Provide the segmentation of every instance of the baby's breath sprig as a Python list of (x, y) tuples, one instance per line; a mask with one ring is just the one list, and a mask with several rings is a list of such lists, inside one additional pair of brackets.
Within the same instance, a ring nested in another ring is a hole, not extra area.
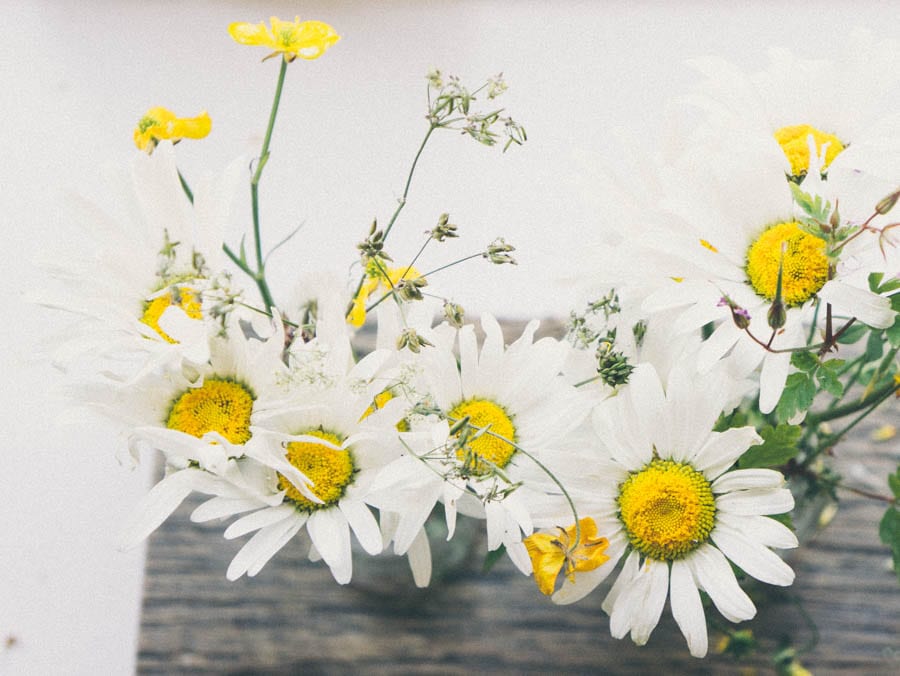
[[(392, 214), (378, 241), (380, 251), (407, 202), (415, 170), (426, 146), (433, 133), (439, 129), (452, 129), (468, 135), (485, 145), (494, 146), (503, 134), (508, 139), (503, 147), (504, 153), (512, 144), (521, 145), (528, 139), (524, 128), (507, 116), (502, 116), (503, 108), (485, 112), (472, 111), (472, 105), (483, 90), (488, 100), (494, 100), (508, 88), (501, 74), (488, 80), (474, 91), (469, 91), (456, 76), (444, 77), (440, 70), (433, 69), (426, 75), (428, 111), (426, 115), (428, 127), (412, 161), (402, 193)], [(449, 223), (449, 215), (443, 214), (436, 227), (428, 232), (430, 238), (442, 242), (447, 238), (457, 237), (456, 226)], [(484, 256), (496, 263), (515, 263), (514, 259), (508, 254), (513, 248), (501, 249), (505, 244), (500, 239), (497, 249), (486, 252)], [(364, 260), (363, 272), (356, 286), (353, 296), (358, 298), (366, 282), (366, 269)], [(347, 310), (348, 320), (359, 309), (352, 303)], [(502, 125), (502, 132), (497, 131), (498, 125)], [(365, 311), (381, 301), (383, 297)]]

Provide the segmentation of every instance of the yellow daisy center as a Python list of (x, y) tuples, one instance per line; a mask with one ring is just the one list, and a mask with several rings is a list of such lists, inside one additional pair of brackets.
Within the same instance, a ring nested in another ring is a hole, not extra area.
[(716, 507), (709, 481), (689, 464), (667, 460), (655, 459), (640, 470), (631, 474), (620, 486), (618, 499), (619, 515), (632, 546), (647, 557), (661, 561), (681, 558), (706, 542), (715, 524)]
[[(507, 466), (516, 450), (514, 446), (505, 440), (516, 441), (516, 429), (511, 418), (501, 406), (489, 400), (477, 398), (471, 398), (456, 405), (449, 413), (450, 420), (460, 420), (468, 416), (470, 426), (477, 428), (489, 427), (489, 432), (469, 441), (466, 448), (458, 449), (457, 454), (458, 459), (464, 462), (468, 460), (472, 467), (471, 473), (476, 476), (490, 474), (490, 467), (487, 463), (502, 469)], [(499, 435), (502, 439), (493, 435)]]
[(167, 427), (199, 438), (209, 432), (217, 432), (233, 444), (243, 444), (250, 439), (250, 418), (255, 397), (247, 387), (231, 380), (217, 379), (206, 379), (201, 386), (189, 389), (179, 396), (173, 404), (167, 419)]
[(169, 291), (147, 302), (140, 321), (154, 329), (165, 341), (173, 344), (178, 342), (163, 331), (159, 325), (159, 319), (167, 308), (173, 305), (180, 308), (192, 319), (202, 319), (202, 305), (200, 295), (193, 289), (186, 287), (172, 287)]
[(829, 263), (825, 253), (826, 245), (824, 240), (802, 231), (798, 222), (782, 222), (767, 228), (748, 249), (746, 271), (750, 283), (757, 294), (768, 300), (773, 300), (776, 294), (779, 266), (782, 259), (782, 247), (784, 244), (782, 289), (783, 299), (788, 306), (800, 305), (813, 296), (828, 281)]
[[(308, 499), (287, 479), (279, 473), (279, 489), (286, 491), (286, 498), (294, 502), (299, 509), (310, 512), (333, 505), (343, 496), (346, 488), (352, 481), (356, 470), (350, 450), (336, 450), (323, 444), (312, 442), (289, 442), (286, 455), (289, 462), (313, 482), (312, 491), (323, 503), (316, 503)], [(303, 432), (303, 434), (317, 437), (339, 446), (343, 442), (337, 435), (318, 429)]]
[(824, 164), (822, 168), (823, 172), (838, 154), (843, 151), (845, 145), (835, 135), (821, 131), (807, 124), (783, 127), (777, 130), (774, 135), (776, 140), (782, 148), (791, 165), (792, 176), (801, 177), (808, 173), (810, 162), (810, 153), (808, 140), (809, 134), (813, 136), (817, 153), (821, 154), (822, 148), (825, 144), (828, 144), (825, 154)]

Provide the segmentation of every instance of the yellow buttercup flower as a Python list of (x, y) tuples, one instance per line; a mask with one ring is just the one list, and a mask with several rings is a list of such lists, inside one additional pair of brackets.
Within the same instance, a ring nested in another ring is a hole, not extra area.
[(265, 46), (275, 50), (263, 60), (282, 54), (288, 63), (298, 57), (308, 60), (314, 60), (324, 54), (327, 49), (341, 38), (330, 25), (319, 21), (300, 21), (298, 16), (293, 22), (279, 20), (276, 16), (270, 18), (271, 28), (267, 27), (265, 23), (254, 24), (245, 22), (236, 22), (229, 25), (229, 35), (240, 44)]
[(367, 271), (367, 277), (360, 288), (352, 303), (352, 308), (347, 316), (347, 322), (357, 328), (364, 324), (366, 317), (366, 306), (370, 295), (376, 291), (380, 286), (386, 290), (394, 289), (403, 280), (414, 280), (422, 277), (414, 266), (386, 267), (386, 276), (377, 265), (370, 265)]
[(184, 138), (197, 139), (203, 138), (210, 133), (212, 124), (211, 119), (206, 111), (193, 118), (178, 118), (173, 112), (161, 107), (153, 107), (139, 121), (134, 131), (134, 141), (138, 149), (151, 152), (160, 140), (170, 140), (176, 143)]
[(565, 564), (565, 573), (569, 581), (574, 581), (575, 572), (586, 572), (597, 568), (610, 559), (604, 552), (610, 544), (606, 538), (597, 537), (597, 526), (592, 518), (586, 517), (579, 520), (580, 538), (574, 545), (576, 528), (574, 524), (567, 528), (558, 527), (558, 535), (547, 533), (536, 533), (523, 540), (532, 562), (535, 580), (540, 591), (546, 595), (551, 595), (554, 591), (558, 575)]

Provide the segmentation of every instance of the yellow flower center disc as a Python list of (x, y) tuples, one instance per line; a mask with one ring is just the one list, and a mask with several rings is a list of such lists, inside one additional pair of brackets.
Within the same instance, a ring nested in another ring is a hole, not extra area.
[(165, 341), (173, 344), (178, 342), (163, 331), (159, 325), (159, 319), (167, 308), (173, 305), (179, 307), (192, 319), (202, 319), (201, 300), (199, 294), (192, 289), (185, 287), (174, 287), (166, 293), (161, 295), (146, 303), (145, 309), (140, 321), (153, 328)]
[(209, 432), (218, 432), (232, 444), (243, 444), (252, 437), (249, 429), (254, 397), (247, 387), (231, 380), (207, 379), (200, 387), (190, 388), (177, 398), (171, 408), (167, 422), (167, 427), (199, 438)]
[[(449, 416), (452, 420), (460, 420), (469, 415), (469, 424), (473, 427), (482, 428), (490, 425), (489, 432), (494, 434), (485, 433), (467, 443), (468, 450), (459, 448), (456, 456), (465, 463), (469, 454), (472, 467), (472, 474), (478, 476), (490, 473), (490, 466), (482, 460), (502, 469), (509, 463), (516, 449), (506, 440), (515, 441), (516, 429), (510, 417), (501, 406), (489, 400), (474, 398), (459, 403), (450, 411)], [(502, 439), (492, 435), (499, 435)]]
[(632, 475), (620, 485), (618, 501), (619, 515), (633, 547), (649, 558), (660, 561), (677, 559), (684, 556), (706, 542), (715, 524), (716, 507), (710, 484), (703, 475), (688, 464), (656, 459)]
[(808, 138), (811, 133), (813, 137), (817, 153), (821, 154), (823, 144), (828, 144), (822, 169), (824, 171), (845, 146), (835, 135), (823, 132), (807, 124), (782, 127), (777, 130), (774, 135), (776, 140), (782, 148), (791, 165), (791, 169), (793, 177), (802, 177), (809, 171), (810, 157)]
[[(333, 505), (343, 496), (346, 486), (351, 483), (355, 472), (355, 467), (350, 450), (336, 450), (325, 445), (313, 442), (289, 442), (286, 455), (289, 462), (313, 482), (312, 492), (324, 502), (321, 504), (313, 502), (303, 495), (292, 483), (279, 473), (279, 489), (286, 491), (286, 497), (295, 503), (299, 509), (310, 512)], [(339, 446), (343, 441), (334, 434), (317, 429), (304, 432), (304, 434), (317, 437)]]
[(782, 244), (784, 244), (782, 289), (783, 299), (788, 306), (800, 305), (814, 295), (827, 282), (829, 264), (825, 252), (826, 244), (824, 240), (802, 231), (797, 222), (782, 222), (767, 228), (748, 249), (746, 271), (750, 283), (758, 295), (768, 300), (773, 300), (776, 293), (779, 265), (782, 258)]

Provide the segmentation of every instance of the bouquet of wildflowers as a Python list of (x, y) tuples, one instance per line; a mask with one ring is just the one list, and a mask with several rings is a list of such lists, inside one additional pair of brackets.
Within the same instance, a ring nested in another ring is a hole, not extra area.
[[(593, 592), (602, 593), (612, 635), (646, 643), (667, 602), (693, 656), (707, 654), (707, 609), (739, 623), (757, 612), (741, 583), (749, 577), (773, 585), (791, 585), (795, 574), (776, 551), (798, 546), (791, 515), (799, 501), (835, 496), (845, 484), (826, 462), (835, 445), (864, 418), (900, 394), (900, 225), (891, 214), (900, 196), (900, 124), (896, 115), (898, 44), (869, 44), (886, 67), (861, 74), (852, 62), (808, 62), (774, 51), (767, 69), (748, 75), (716, 59), (697, 63), (704, 79), (690, 95), (671, 104), (679, 141), (647, 150), (636, 135), (622, 138), (622, 158), (595, 188), (608, 205), (597, 231), (596, 267), (574, 271), (584, 304), (558, 310), (569, 319), (565, 337), (536, 339), (537, 320), (507, 345), (497, 319), (484, 313), (475, 327), (435, 273), (473, 258), (494, 265), (515, 264), (514, 247), (499, 236), (460, 261), (441, 258), (441, 243), (464, 232), (441, 213), (411, 260), (393, 260), (392, 244), (404, 231), (401, 216), (430, 137), (449, 130), (504, 151), (526, 142), (526, 131), (495, 103), (506, 87), (499, 75), (474, 89), (435, 70), (427, 75), (426, 122), (399, 200), (385, 219), (362, 225), (351, 273), (327, 269), (301, 279), (292, 298), (268, 285), (267, 258), (289, 242), (265, 243), (258, 198), (286, 79), (338, 43), (336, 30), (323, 22), (272, 19), (270, 24), (232, 23), (228, 32), (240, 44), (268, 47), (279, 68), (269, 123), (258, 157), (236, 160), (216, 177), (199, 180), (180, 174), (175, 143), (208, 135), (211, 117), (182, 118), (163, 108), (151, 108), (133, 131), (138, 151), (128, 171), (109, 177), (110, 191), (122, 197), (123, 214), (110, 214), (86, 202), (77, 206), (93, 245), (52, 272), (61, 285), (42, 300), (81, 317), (54, 357), (73, 377), (72, 394), (81, 406), (117, 421), (124, 429), (123, 462), (161, 453), (166, 473), (132, 514), (125, 543), (139, 544), (193, 492), (206, 497), (190, 516), (193, 521), (229, 520), (224, 538), (248, 538), (225, 570), (228, 580), (254, 575), (305, 528), (311, 561), (323, 561), (340, 585), (352, 581), (354, 556), (390, 551), (408, 559), (415, 585), (428, 586), (433, 562), (425, 525), (439, 506), (451, 539), (459, 517), (484, 521), (488, 557), (506, 556), (557, 604), (573, 603)], [(886, 483), (880, 532), (900, 574), (900, 469)], [(238, 243), (223, 241), (234, 195), (248, 184), (251, 196), (246, 235)], [(376, 347), (360, 355), (354, 349), (354, 331), (377, 323)], [(880, 79), (869, 94), (858, 90), (873, 71)]]

